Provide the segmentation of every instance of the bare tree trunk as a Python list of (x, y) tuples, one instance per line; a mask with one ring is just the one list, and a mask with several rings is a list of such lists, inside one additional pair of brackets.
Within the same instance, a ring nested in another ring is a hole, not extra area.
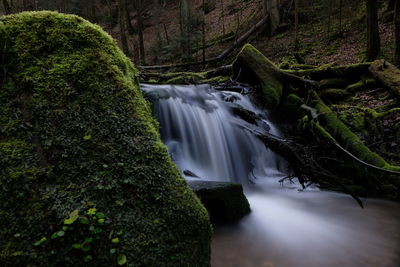
[(128, 32), (131, 36), (134, 32), (134, 29), (132, 24), (131, 21), (129, 6), (127, 1), (125, 1), (125, 18)]
[(327, 9), (328, 9), (328, 17), (327, 34), (327, 42), (331, 41), (330, 40), (331, 34), (331, 26), (332, 22), (331, 24), (332, 18), (332, 1), (329, 1)]
[(270, 18), (270, 25), (269, 23), (270, 31), (271, 36), (278, 27), (280, 23), (280, 19), (279, 2), (278, 0), (263, 0), (262, 3), (263, 14), (264, 18), (269, 12)]
[(110, 0), (106, 0), (107, 5), (108, 9), (109, 25), (110, 28), (112, 28), (113, 24), (113, 15), (112, 17), (113, 13), (112, 6), (112, 1)]
[(376, 0), (367, 0), (367, 55), (367, 60), (372, 61), (377, 58), (378, 55), (380, 51), (380, 41), (378, 23), (378, 1)]
[(145, 57), (144, 39), (143, 36), (143, 16), (142, 18), (143, 7), (142, 0), (136, 0), (137, 18), (138, 29), (139, 41), (139, 47), (141, 64), (144, 65), (146, 64)]
[(299, 41), (298, 37), (299, 29), (299, 0), (294, 0), (295, 6), (295, 47), (296, 51), (298, 49)]
[(268, 13), (268, 0), (262, 0), (262, 6), (263, 16), (265, 17)]
[(339, 0), (339, 34), (341, 37), (343, 33), (342, 28), (342, 14), (343, 4), (343, 0)]
[(184, 58), (187, 59), (190, 57), (190, 41), (191, 37), (190, 26), (191, 7), (189, 1), (187, 0), (181, 0), (180, 3), (180, 14), (181, 40), (181, 46)]
[(90, 0), (90, 15), (92, 22), (97, 22), (96, 11), (95, 0)]
[(223, 4), (224, 0), (221, 0), (221, 4), (222, 14), (221, 13), (222, 17), (222, 22), (223, 32), (224, 36), (226, 32), (225, 29), (225, 19), (224, 2)]
[(2, 3), (3, 1), (3, 5), (5, 10), (5, 14), (11, 14), (12, 10), (12, 1), (8, 0), (3, 0)]
[(396, 66), (400, 67), (400, 0), (396, 0), (395, 7), (395, 13), (394, 17), (395, 25), (395, 59), (394, 61)]
[[(205, 24), (206, 22), (205, 17), (205, 13), (203, 8), (203, 13), (202, 30), (202, 56), (203, 68), (205, 68), (206, 55), (205, 40)], [(202, 0), (202, 4), (204, 8), (204, 0)]]
[(118, 14), (120, 30), (121, 43), (123, 51), (127, 56), (130, 56), (130, 54), (127, 41), (125, 29), (124, 12), (124, 8), (125, 6), (124, 1), (127, 1), (125, 0), (118, 0)]
[(164, 22), (163, 26), (166, 39), (167, 44), (169, 45), (170, 43), (169, 37), (166, 25)]
[(388, 4), (386, 12), (387, 10), (387, 12), (390, 11), (394, 10), (395, 6), (395, 4), (396, 0), (388, 0)]

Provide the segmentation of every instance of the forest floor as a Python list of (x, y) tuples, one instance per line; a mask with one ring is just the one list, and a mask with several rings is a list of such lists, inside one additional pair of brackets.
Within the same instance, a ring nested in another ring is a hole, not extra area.
[[(319, 65), (332, 63), (347, 64), (363, 61), (366, 46), (365, 29), (365, 6), (363, 1), (352, 0), (347, 1), (340, 11), (339, 7), (334, 7), (329, 11), (322, 8), (326, 0), (308, 1), (300, 5), (300, 27), (299, 34), (300, 46), (298, 52), (305, 60), (307, 64)], [(206, 51), (207, 59), (220, 54), (223, 50), (232, 45), (235, 39), (256, 24), (262, 17), (260, 0), (235, 1), (229, 0), (217, 0), (210, 12), (205, 15), (206, 25), (206, 44), (210, 46)], [(179, 1), (173, 0), (157, 9), (151, 1), (146, 4), (144, 15), (145, 19), (144, 42), (146, 53), (147, 65), (154, 65), (166, 63), (171, 63), (179, 58), (179, 46), (173, 41), (179, 39)], [(283, 9), (281, 30), (270, 37), (263, 32), (251, 37), (249, 41), (264, 54), (276, 63), (291, 64), (296, 62), (294, 56), (294, 40), (293, 11), (288, 3)], [(381, 52), (380, 57), (391, 61), (393, 57), (394, 38), (393, 33), (393, 22), (387, 19), (384, 4), (379, 11), (380, 22)], [(199, 32), (193, 32), (193, 46), (200, 48), (192, 56), (193, 60), (201, 60), (201, 42)], [(129, 36), (133, 60), (138, 63), (138, 52), (137, 35)], [(193, 16), (201, 13), (202, 0), (193, 0)], [(119, 28), (117, 24), (109, 31), (117, 40), (119, 36)], [(135, 14), (132, 13), (132, 23), (135, 24)], [(234, 52), (230, 60), (234, 58)]]

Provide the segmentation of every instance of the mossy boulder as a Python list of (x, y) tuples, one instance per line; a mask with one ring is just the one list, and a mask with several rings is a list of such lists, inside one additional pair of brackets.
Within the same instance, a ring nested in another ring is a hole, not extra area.
[(193, 180), (188, 182), (189, 185), (198, 196), (208, 211), (213, 222), (218, 222), (227, 223), (237, 221), (250, 212), (250, 206), (248, 201), (243, 192), (243, 189), (241, 184), (226, 182), (204, 181), (197, 181)]
[(239, 79), (241, 81), (253, 84), (260, 83), (265, 105), (269, 110), (274, 111), (280, 103), (283, 93), (283, 85), (279, 76), (280, 71), (276, 65), (268, 59), (260, 52), (250, 44), (246, 44), (239, 53), (232, 67), (233, 77)]
[(209, 266), (211, 229), (207, 212), (193, 192), (189, 188), (168, 156), (167, 149), (160, 141), (155, 120), (151, 117), (151, 110), (139, 91), (137, 72), (131, 63), (117, 47), (116, 42), (100, 28), (76, 16), (59, 14), (54, 12), (26, 12), (3, 17), (0, 21), (0, 51), (1, 55), (0, 98), (0, 266), (110, 266), (126, 264), (133, 266)]

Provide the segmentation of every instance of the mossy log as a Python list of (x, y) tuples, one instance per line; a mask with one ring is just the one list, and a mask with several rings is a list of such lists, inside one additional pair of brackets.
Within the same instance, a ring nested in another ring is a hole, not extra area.
[(241, 50), (232, 66), (233, 78), (243, 82), (254, 83), (256, 80), (260, 83), (266, 107), (272, 111), (274, 111), (278, 106), (281, 100), (283, 93), (283, 85), (280, 79), (280, 71), (278, 67), (250, 44), (246, 44)]
[(359, 91), (372, 88), (376, 86), (376, 80), (372, 78), (368, 78), (370, 79), (364, 79), (357, 82), (349, 85), (346, 87), (346, 91), (353, 93)]
[(354, 64), (342, 66), (325, 65), (318, 68), (302, 70), (285, 70), (286, 73), (289, 73), (297, 76), (310, 78), (310, 79), (319, 81), (324, 79), (339, 78), (345, 79), (350, 81), (355, 80), (359, 80), (360, 77), (368, 72), (368, 68), (370, 67), (371, 63), (357, 63), (359, 64)]
[(311, 101), (310, 106), (318, 111), (318, 121), (321, 125), (316, 128), (321, 136), (328, 140), (339, 144), (347, 150), (363, 161), (364, 161), (375, 166), (395, 171), (400, 171), (400, 167), (393, 166), (388, 163), (380, 156), (372, 151), (361, 141), (359, 137), (350, 130), (336, 115), (319, 97), (316, 92), (311, 92), (313, 100)]
[(390, 63), (384, 60), (375, 60), (371, 65), (369, 69), (372, 75), (391, 91), (393, 95), (395, 95), (400, 101), (400, 70), (396, 67)]
[(131, 62), (118, 48), (116, 42), (99, 27), (77, 16), (47, 12), (28, 12), (2, 17), (0, 21), (1, 80), (0, 91), (0, 266), (115, 266), (126, 263), (133, 266), (209, 266), (211, 229), (209, 218), (206, 210), (195, 195), (188, 187), (168, 155), (166, 147), (161, 142), (149, 105), (143, 98), (138, 85), (138, 74)]
[(175, 84), (193, 84), (206, 83), (215, 84), (224, 82), (230, 79), (231, 73), (231, 65), (226, 65), (228, 66), (223, 66), (209, 70), (201, 72), (170, 72), (166, 73), (148, 72), (140, 72), (140, 82), (147, 83), (152, 83)]

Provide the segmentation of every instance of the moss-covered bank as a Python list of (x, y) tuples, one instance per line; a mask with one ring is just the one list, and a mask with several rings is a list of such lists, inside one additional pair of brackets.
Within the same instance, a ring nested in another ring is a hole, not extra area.
[(157, 125), (138, 88), (136, 71), (130, 62), (117, 47), (114, 40), (98, 27), (76, 16), (64, 15), (52, 12), (28, 12), (0, 18), (1, 73), (0, 83), (0, 266), (68, 266), (77, 265), (108, 266), (127, 264), (131, 266), (208, 266), (210, 253), (209, 243), (211, 231), (207, 212), (187, 186), (168, 156), (165, 146), (160, 141), (157, 131)]

